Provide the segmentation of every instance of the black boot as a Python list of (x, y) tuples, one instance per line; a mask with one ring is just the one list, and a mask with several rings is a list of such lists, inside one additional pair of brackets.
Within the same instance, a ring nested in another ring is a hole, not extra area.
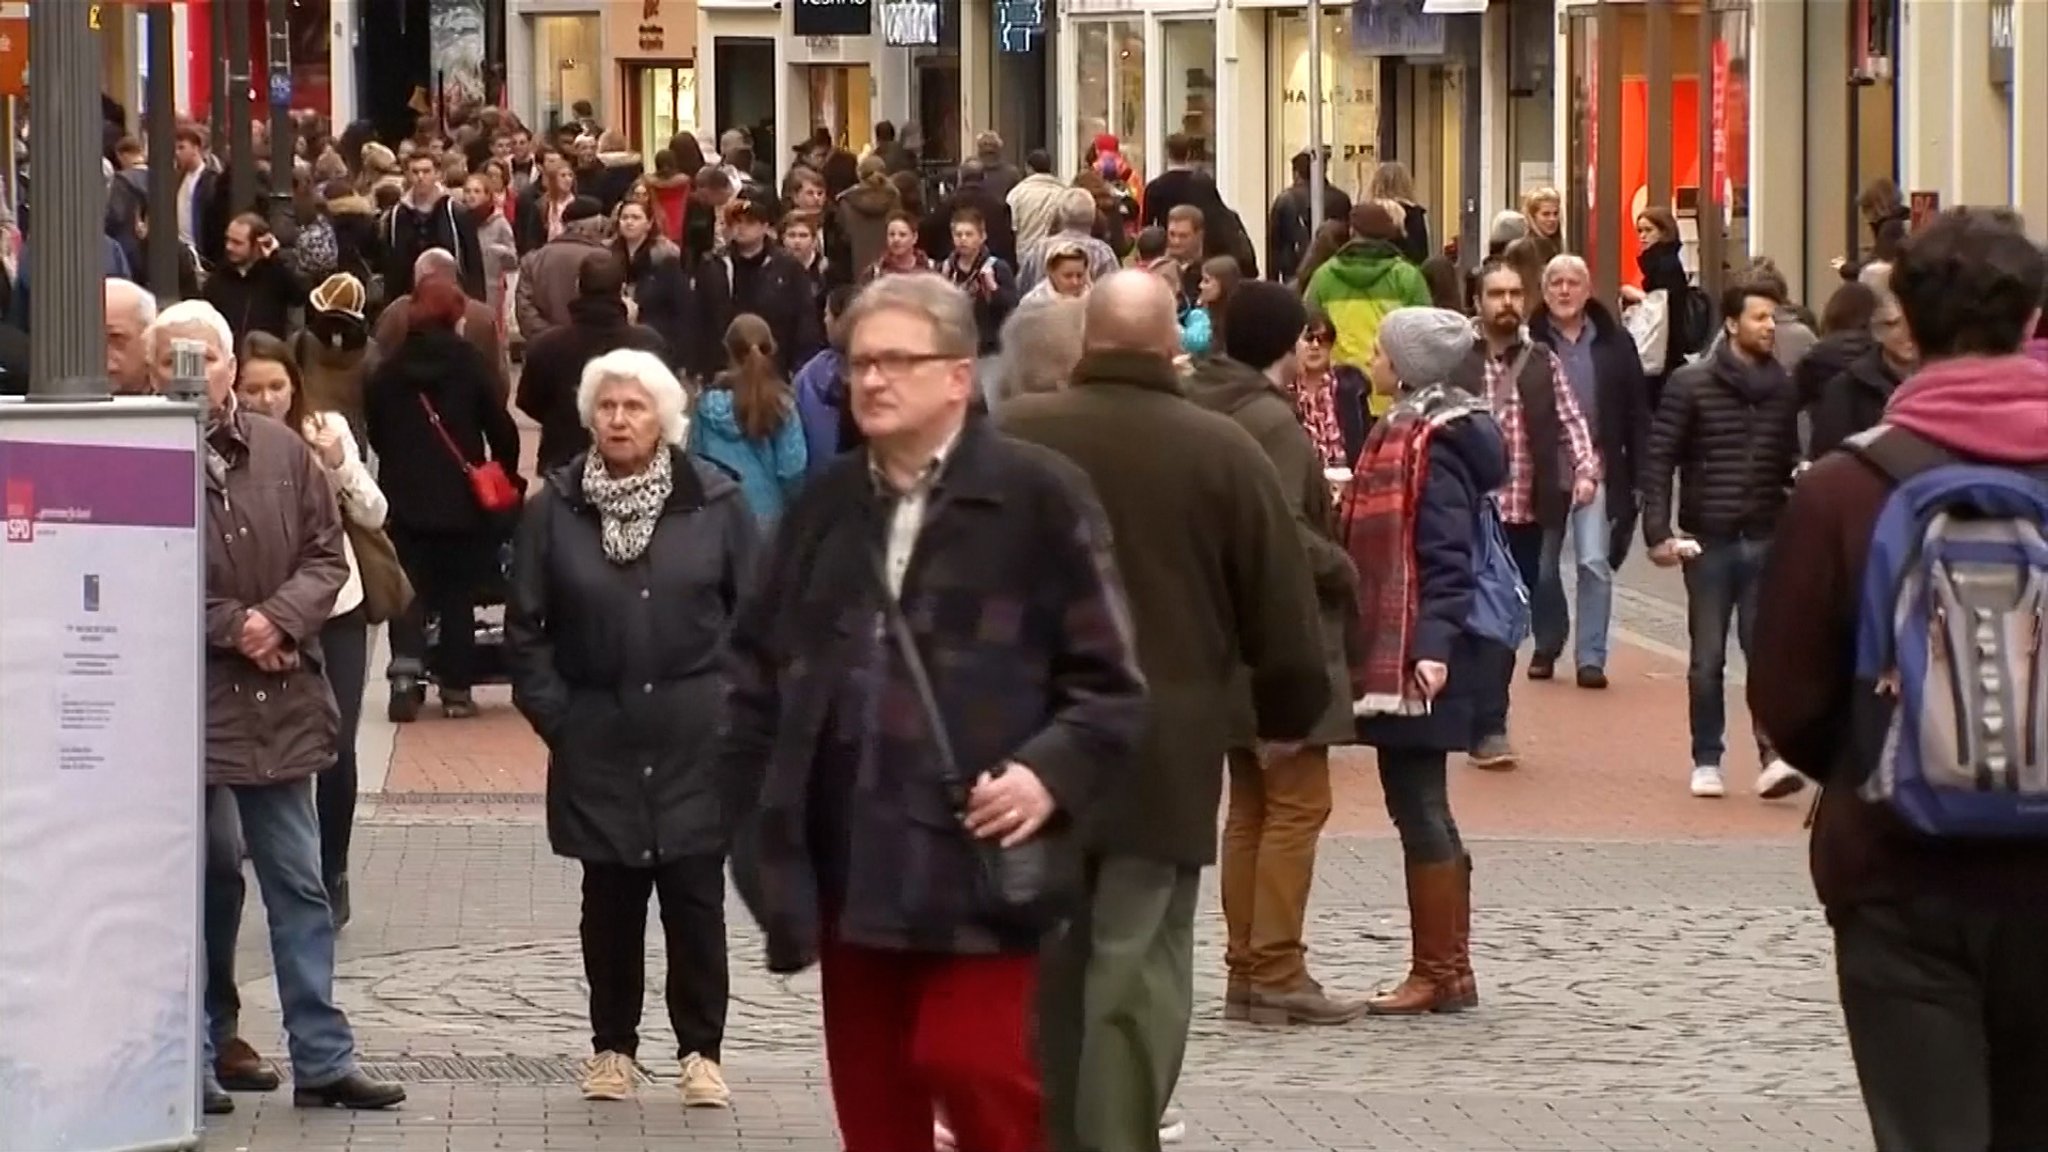
[(351, 909), (348, 876), (344, 873), (326, 883), (333, 925), (337, 931), (347, 926), (351, 917)]
[(399, 1084), (371, 1079), (358, 1070), (352, 1072), (338, 1080), (317, 1086), (294, 1085), (294, 1107), (305, 1108), (325, 1107), (365, 1110), (387, 1109), (402, 1103), (406, 1098), (405, 1090)]
[(202, 1113), (209, 1116), (233, 1114), (236, 1106), (233, 1097), (223, 1088), (216, 1084), (209, 1083), (204, 1086), (202, 1096)]

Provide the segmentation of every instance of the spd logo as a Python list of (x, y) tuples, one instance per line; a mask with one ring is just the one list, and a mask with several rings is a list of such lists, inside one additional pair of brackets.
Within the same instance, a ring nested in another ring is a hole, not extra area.
[(36, 511), (33, 482), (25, 480), (7, 480), (5, 487), (5, 506), (6, 518), (5, 539), (7, 543), (33, 543)]

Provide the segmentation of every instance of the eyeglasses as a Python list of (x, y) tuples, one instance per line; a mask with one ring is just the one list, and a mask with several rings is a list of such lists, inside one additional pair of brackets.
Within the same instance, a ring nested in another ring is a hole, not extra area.
[(885, 380), (899, 380), (909, 375), (916, 369), (928, 364), (958, 361), (960, 357), (938, 353), (917, 353), (893, 351), (874, 354), (849, 357), (847, 361), (848, 379), (857, 381), (864, 378), (869, 372), (879, 372)]

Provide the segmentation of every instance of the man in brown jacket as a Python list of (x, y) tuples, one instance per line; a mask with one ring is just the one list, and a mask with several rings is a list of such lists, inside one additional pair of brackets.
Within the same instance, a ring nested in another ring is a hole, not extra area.
[[(1760, 584), (1746, 693), (1760, 734), (1797, 770), (1826, 785), (1814, 817), (1812, 875), (1835, 940), (1838, 993), (1876, 1146), (1901, 1150), (2048, 1149), (2048, 839), (2020, 834), (1997, 839), (1919, 833), (1893, 807), (1864, 798), (1892, 718), (1876, 697), (1907, 698), (1859, 672), (1861, 603), (1878, 520), (1895, 488), (1890, 477), (1957, 460), (2017, 477), (2048, 477), (2048, 365), (2020, 353), (2040, 317), (2048, 266), (2006, 209), (1953, 209), (1916, 233), (1893, 267), (1890, 285), (1922, 356), (1922, 367), (1889, 398), (1881, 425), (1802, 473), (1781, 515)], [(1999, 577), (2027, 572), (1958, 568), (1953, 580), (1974, 584), (1970, 621), (1941, 629), (1972, 630), (1962, 643), (1928, 629), (1937, 662), (1952, 649), (1983, 661), (1954, 679), (1979, 682), (1946, 714), (1923, 709), (1922, 748), (1961, 744), (1972, 765), (2021, 801), (2039, 802), (2040, 739), (2023, 726), (2042, 722), (2023, 702), (2040, 690), (2039, 631), (2034, 633), (2032, 686), (2004, 674), (2006, 652), (2027, 653), (2025, 625), (2011, 639), (1994, 604), (2012, 603)], [(2000, 698), (1999, 679), (2020, 704), (2001, 715), (1985, 704)], [(1945, 788), (1928, 806), (1963, 807)], [(1938, 605), (1952, 602), (1929, 582), (1926, 597)], [(1982, 728), (1965, 735), (1947, 714)], [(2006, 747), (2033, 748), (2031, 757), (2007, 755)]]
[[(151, 362), (163, 384), (174, 340), (195, 340), (206, 348), (207, 418), (205, 476), (206, 541), (206, 779), (209, 807), (230, 796), (263, 893), (293, 1070), (295, 1106), (387, 1109), (405, 1100), (402, 1087), (366, 1078), (356, 1062), (353, 1029), (333, 1000), (335, 929), (321, 876), (311, 777), (335, 762), (338, 710), (325, 678), (319, 634), (349, 573), (337, 503), (322, 467), (296, 430), (240, 412), (233, 389), (236, 373), (230, 329), (217, 310), (202, 301), (186, 301), (165, 310), (149, 330)], [(219, 1115), (235, 1108), (213, 1069), (222, 1021), (208, 1020), (204, 1112)], [(208, 950), (234, 947), (234, 931), (215, 932), (221, 900), (209, 899)], [(233, 867), (209, 860), (208, 888)]]
[[(494, 311), (487, 303), (472, 298), (468, 300), (459, 330), (493, 368), (495, 389), (500, 402), (508, 402), (510, 397), (509, 366)], [(372, 336), (374, 352), (379, 359), (395, 355), (404, 342), (410, 330), (411, 295), (407, 294), (393, 301), (381, 314)], [(459, 270), (456, 259), (443, 248), (424, 251), (413, 264), (413, 276), (415, 284), (437, 273), (456, 280)]]

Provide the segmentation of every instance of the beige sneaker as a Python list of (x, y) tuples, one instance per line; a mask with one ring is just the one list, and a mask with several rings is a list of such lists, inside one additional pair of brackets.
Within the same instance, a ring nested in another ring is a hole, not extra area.
[(728, 1108), (730, 1104), (730, 1092), (719, 1064), (696, 1053), (690, 1053), (683, 1059), (679, 1084), (685, 1107)]
[(585, 1101), (623, 1101), (631, 1099), (636, 1072), (634, 1059), (622, 1053), (606, 1051), (596, 1054), (587, 1061), (581, 1088)]

